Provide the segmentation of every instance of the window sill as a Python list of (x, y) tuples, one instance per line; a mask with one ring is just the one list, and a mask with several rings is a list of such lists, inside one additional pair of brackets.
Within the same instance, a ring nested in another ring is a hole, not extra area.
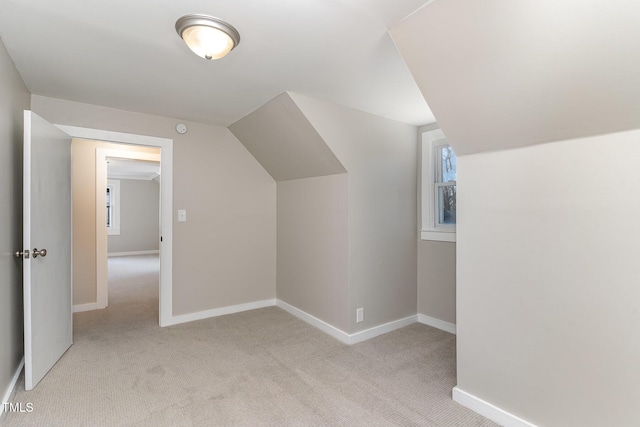
[(456, 233), (454, 232), (435, 231), (429, 230), (421, 230), (421, 240), (435, 241), (450, 242), (456, 242)]
[(107, 235), (120, 235), (120, 229), (112, 228), (107, 228)]

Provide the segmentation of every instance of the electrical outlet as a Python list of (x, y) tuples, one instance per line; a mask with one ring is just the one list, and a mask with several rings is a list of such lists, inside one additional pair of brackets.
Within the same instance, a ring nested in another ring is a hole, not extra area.
[(356, 319), (357, 323), (362, 322), (364, 318), (364, 308), (358, 308), (356, 312)]

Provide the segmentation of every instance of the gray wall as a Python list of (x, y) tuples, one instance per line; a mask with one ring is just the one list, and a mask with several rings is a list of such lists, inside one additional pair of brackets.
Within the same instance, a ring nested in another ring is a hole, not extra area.
[[(233, 132), (263, 164), (278, 182), (278, 227), (277, 294), (279, 298), (350, 334), (416, 314), (416, 229), (416, 196), (417, 128), (397, 122), (292, 93), (284, 93), (230, 127)], [(356, 308), (364, 308), (364, 322), (356, 324)], [(314, 228), (314, 221), (331, 233), (321, 235)], [(307, 204), (311, 195), (318, 211), (314, 213)], [(296, 246), (303, 249), (296, 253)]]
[[(275, 298), (276, 267), (276, 183), (227, 128), (188, 122), (189, 131), (182, 136), (174, 130), (178, 119), (154, 116), (39, 96), (32, 96), (33, 110), (53, 123), (168, 138), (174, 139), (173, 190), (174, 216), (173, 233), (173, 314), (178, 315)], [(177, 209), (187, 209), (188, 222), (177, 222)], [(95, 303), (95, 283), (90, 300), (74, 300), (74, 304)]]
[(417, 249), (418, 263), (417, 281), (418, 313), (456, 325), (456, 243), (433, 241), (425, 241), (419, 240)]
[(348, 192), (348, 174), (338, 174), (327, 176), (285, 181), (279, 181), (277, 185), (277, 234), (278, 238), (277, 261), (277, 295), (279, 299), (344, 331), (349, 330), (348, 302), (349, 292)]
[(349, 261), (348, 218), (348, 178), (344, 167), (288, 93), (283, 93), (229, 127), (234, 134), (264, 167), (277, 182), (277, 298), (343, 331), (349, 331)]
[(637, 365), (640, 358), (640, 208), (640, 130), (498, 152), (459, 157), (458, 263), (458, 387), (484, 400), (540, 426), (636, 426), (640, 417), (640, 370)]
[(236, 136), (276, 181), (280, 181), (330, 175), (347, 172), (344, 167), (288, 93), (284, 92), (270, 101), (230, 126), (229, 130)]
[(120, 235), (108, 235), (108, 250), (109, 254), (115, 253), (159, 250), (159, 192), (160, 188), (159, 183), (153, 180), (142, 180), (120, 179)]
[(30, 95), (16, 69), (3, 44), (0, 41), (0, 201), (0, 276), (0, 399), (3, 398), (18, 367), (23, 355), (22, 262), (16, 259), (13, 254), (18, 249), (22, 247), (22, 194), (23, 110), (30, 109)]
[[(290, 95), (348, 171), (349, 215), (349, 263), (350, 275), (349, 308), (350, 332), (356, 332), (416, 314), (417, 246), (416, 194), (417, 160), (417, 127), (382, 118), (344, 107), (295, 94)], [(356, 308), (364, 308), (364, 322), (356, 323)]]

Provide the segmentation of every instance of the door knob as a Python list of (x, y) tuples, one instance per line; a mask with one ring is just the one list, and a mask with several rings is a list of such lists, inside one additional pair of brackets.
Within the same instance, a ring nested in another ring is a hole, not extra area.
[(25, 259), (29, 258), (30, 254), (29, 250), (23, 250), (25, 251), (20, 250), (15, 252), (15, 257), (17, 258), (21, 258), (24, 256)]
[(45, 257), (47, 253), (46, 249), (37, 250), (35, 247), (32, 252), (33, 258), (37, 258), (39, 256)]

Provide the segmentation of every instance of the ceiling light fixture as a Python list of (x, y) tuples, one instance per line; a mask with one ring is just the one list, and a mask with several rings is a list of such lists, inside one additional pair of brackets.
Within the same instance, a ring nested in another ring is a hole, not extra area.
[(238, 45), (240, 41), (240, 36), (237, 30), (231, 25), (217, 18), (206, 15), (196, 14), (190, 14), (182, 17), (177, 20), (175, 27), (177, 32), (191, 50), (199, 56), (209, 60), (222, 58)]

